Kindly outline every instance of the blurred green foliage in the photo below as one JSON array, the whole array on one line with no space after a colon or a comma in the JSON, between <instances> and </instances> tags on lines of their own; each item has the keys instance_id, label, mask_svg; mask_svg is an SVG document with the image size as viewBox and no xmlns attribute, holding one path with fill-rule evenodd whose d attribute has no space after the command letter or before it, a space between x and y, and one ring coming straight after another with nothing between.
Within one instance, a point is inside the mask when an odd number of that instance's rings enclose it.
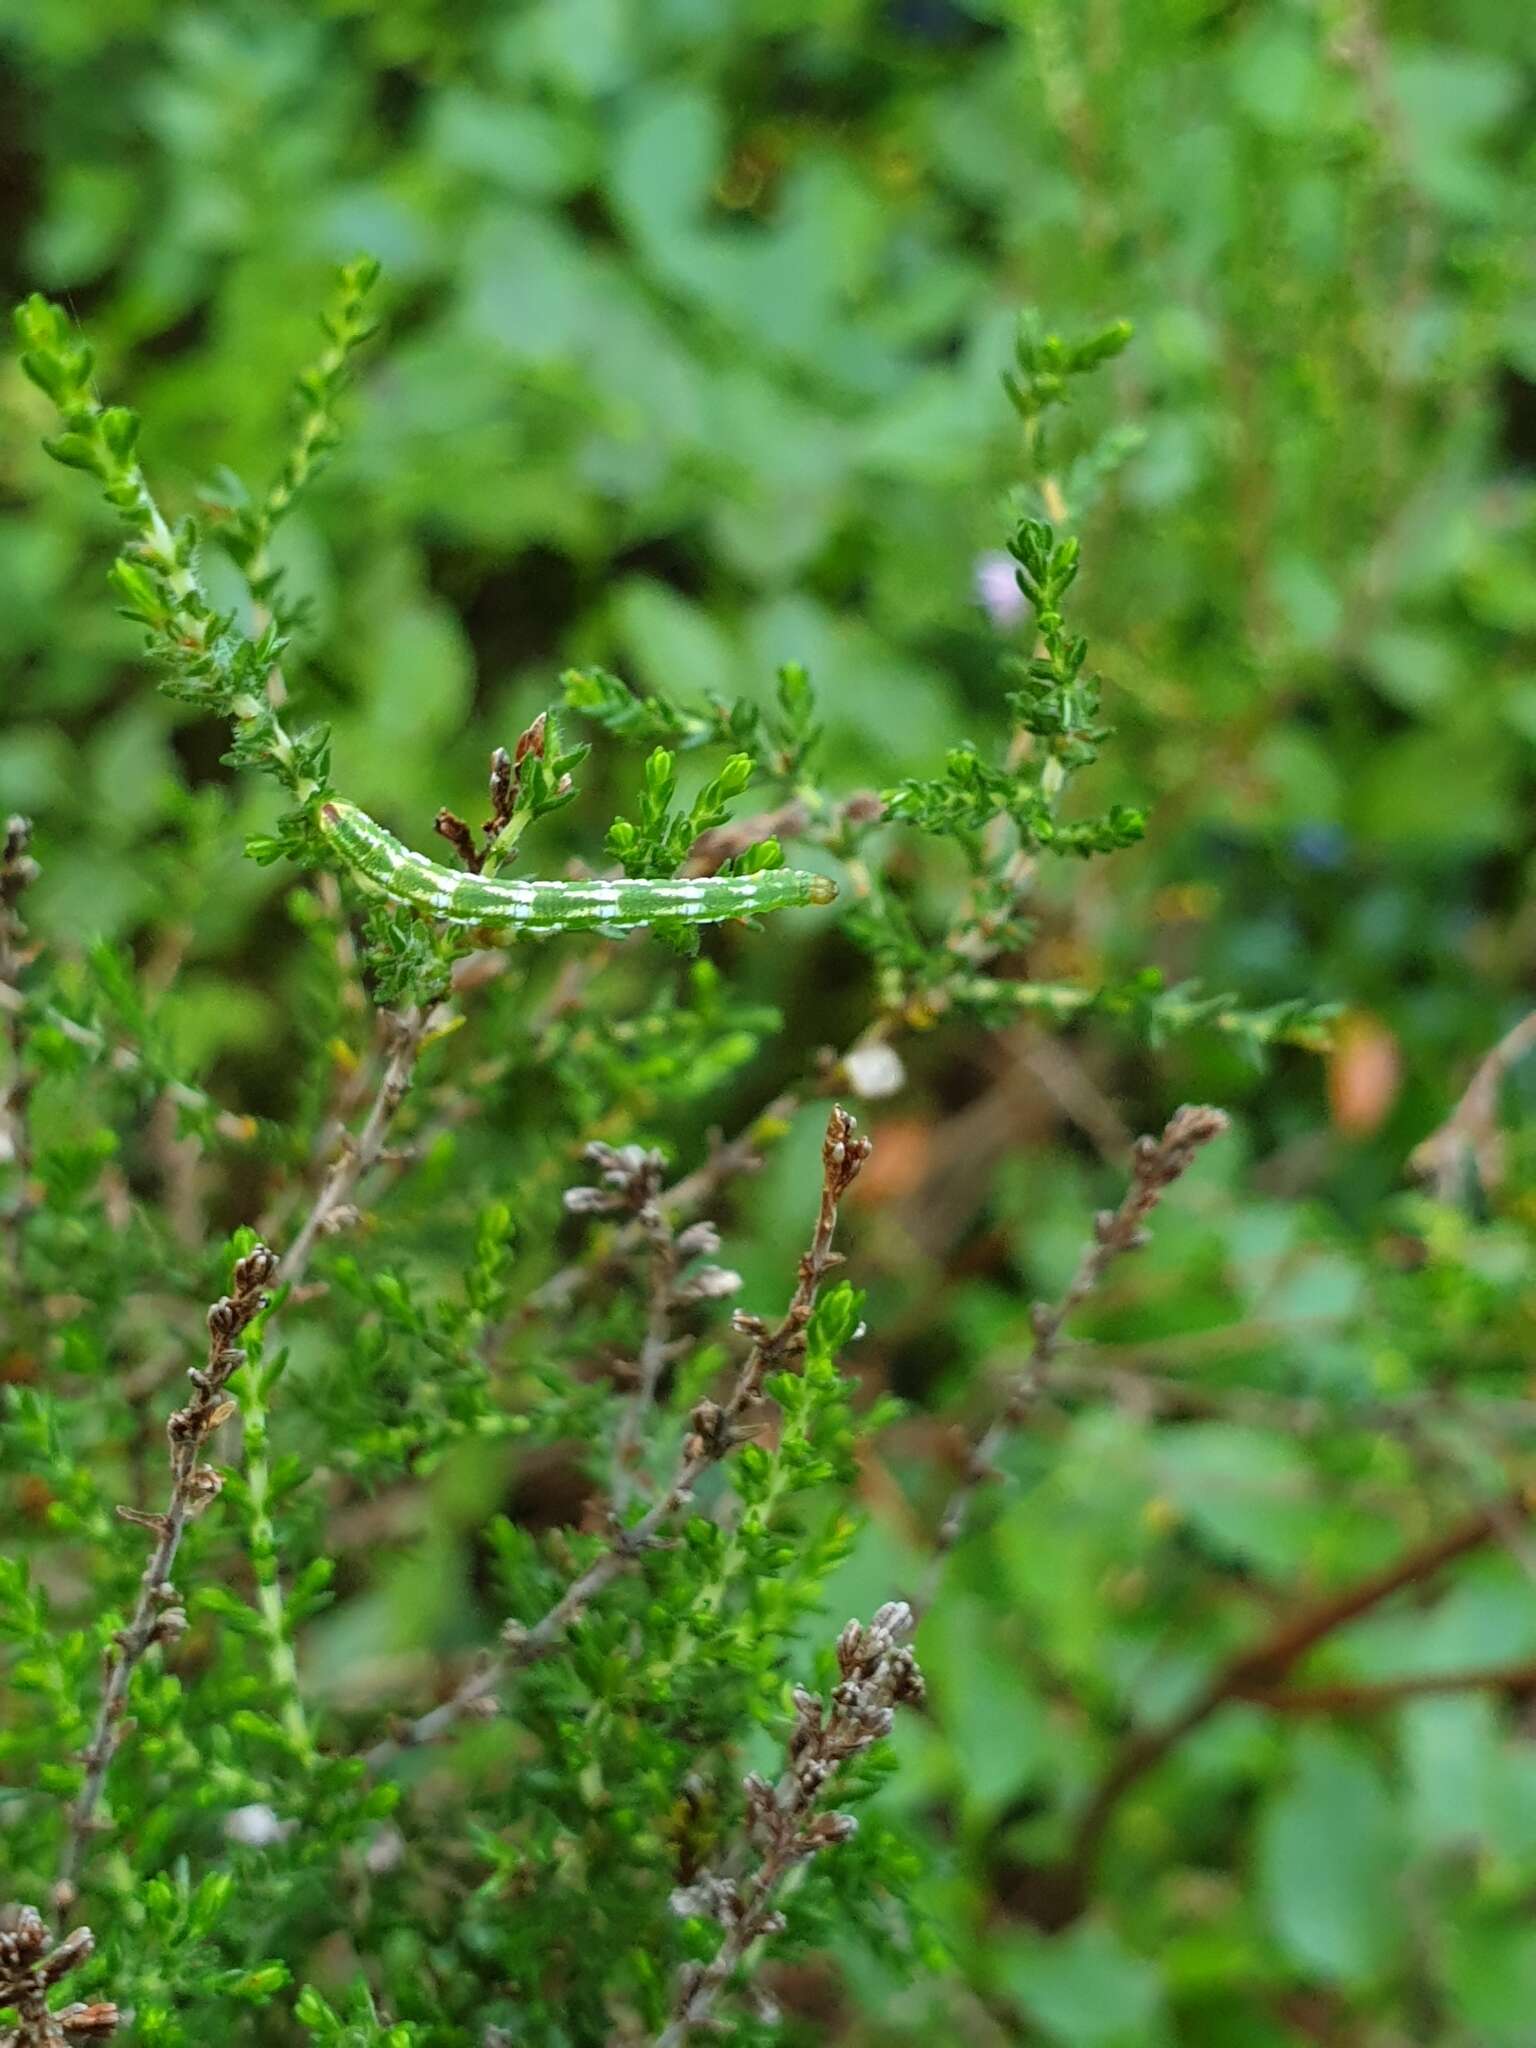
<instances>
[{"instance_id":1,"label":"blurred green foliage","mask_svg":"<svg viewBox=\"0 0 1536 2048\"><path fill-rule=\"evenodd\" d=\"M351 446L281 544L311 613L322 708L335 719L360 799L402 822L466 794L488 743L527 722L561 661L601 659L640 682L686 692L764 690L785 659L810 667L848 772L888 783L988 716L992 649L970 587L1014 466L995 394L1018 302L1038 302L1066 332L1128 314L1142 337L1123 374L1116 492L1088 525L1090 626L1113 692L1124 799L1155 804L1150 853L1121 863L1099 946L1122 968L1155 910L1170 958L1257 998L1309 986L1385 1013L1408 1058L1398 1146L1524 962L1499 915L1521 892L1536 689L1530 667L1530 283L1518 154L1529 28L1497 0L1461 7L1448 43L1440 10L1323 4L1095 6L653 5L97 8L66 1L0 16L10 60L8 151L14 282L68 293L99 344L103 376L154 420L151 460L178 510L222 451L239 472L261 474L332 263L367 245L392 276L391 340ZM13 387L0 452L8 483L0 657L12 692L0 800L56 819L46 887L62 918L125 935L162 899L165 839L191 829L171 787L207 779L211 743L129 682L129 633L101 610L79 494L42 471L35 413ZM267 883L233 869L199 891L211 949L188 1020L200 1054L260 1038L274 1014L232 964ZM1169 903L1159 883L1199 871L1206 888ZM1304 1097L1278 1106L1291 1136L1311 1113ZM1073 512L1095 480L1063 478Z\"/></svg>"},{"instance_id":2,"label":"blurred green foliage","mask_svg":"<svg viewBox=\"0 0 1536 2048\"><path fill-rule=\"evenodd\" d=\"M344 448L276 538L304 654L305 709L330 720L347 791L419 845L440 803L478 814L482 760L544 706L567 665L599 713L604 669L688 704L744 695L775 711L775 672L804 663L839 792L923 779L961 738L995 746L1010 716L996 657L1027 639L977 583L1042 468L1084 547L1073 615L1107 681L1094 805L1146 808L1145 840L1046 878L1029 965L1042 981L1124 989L1146 961L1260 1005L1302 995L1347 1006L1331 1055L1279 1049L1262 1073L1219 1031L1149 1055L1092 1013L1073 1032L1074 1088L1010 1090L999 1069L1032 1041L941 1033L907 1046L911 1093L871 1117L883 1174L853 1224L869 1329L856 1369L914 1410L865 1475L869 1522L831 1597L858 1612L915 1577L950 1411L985 1412L985 1379L1028 1344L1025 1303L1065 1284L1088 1212L1118 1185L1057 1114L1151 1126L1183 1095L1231 1105L1241 1125L1161 1216L1153 1248L1089 1319L1085 1376L1011 1453L1012 1487L958 1554L919 1644L934 1696L878 1803L927 1863L918 1903L947 1959L900 1992L826 1910L838 1973L780 1987L803 2038L1149 2048L1425 2043L1525 2048L1536 1981L1536 1755L1519 1695L1454 1690L1342 1717L1230 1704L1127 1791L1078 1898L1059 1892L1075 1814L1120 1742L1175 1718L1215 1666L1300 1601L1378 1568L1525 1474L1536 1222L1533 1063L1508 1076L1503 1156L1432 1196L1403 1192L1404 1162L1532 997L1536 336L1529 206L1536 15L1498 0L646 0L333 0L315 5L0 0L0 197L9 288L63 297L93 335L103 387L144 412L145 456L173 513L233 471L265 477L335 264L366 247L385 264L387 344L363 375ZM180 963L134 1031L149 1083L184 1072L263 1121L259 1159L220 1180L215 1220L233 1227L322 1120L299 1057L356 1030L330 970L334 928L238 848L276 820L271 795L221 766L222 727L155 696L101 586L114 526L37 448L47 409L10 362L0 368L0 807L38 818L32 929L69 954L80 1000L130 1007L122 959ZM695 964L632 969L602 1030L560 1013L484 1087L484 1125L433 1151L359 1263L332 1262L333 1291L370 1309L366 1366L406 1391L349 1430L357 1466L454 1439L480 1390L407 1387L419 1319L377 1264L402 1252L465 1295L506 1284L489 1223L469 1256L435 1205L493 1164L529 1203L552 1191L526 1107L558 1060L553 1146L617 1117L692 1157L709 1124L737 1125L822 1040L843 1045L868 1007L868 962L830 929ZM501 1574L521 1568L518 1449L487 1432L429 1479L430 1534L355 1582L305 1639L321 1684L342 1691L354 1665L483 1642L497 1606L473 1531L506 1508ZM1529 1547L1516 1530L1319 1650L1305 1682L1356 1685L1508 1665L1536 1654ZM1020 304L1069 335L1132 319L1136 345L1083 387L1055 470L1056 419L1004 397ZM60 1261L107 1324L131 1302L142 1241L103 1251L74 1213L103 1163L43 1087ZM754 1302L779 1295L819 1135L813 1113L789 1132L727 1245ZM543 828L546 872L634 797L635 754L601 746L580 803ZM298 2015L316 2040L392 2040L331 1954ZM459 1996L504 1914L505 1844L478 1843L465 1948L441 1966ZM288 1425L360 1398L337 1356L300 1343ZM154 1957L201 1939L199 1891L180 1875L143 1904ZM21 1458L100 1540L104 1501L58 1465L40 1423ZM223 1743L209 1806L270 1789ZM173 1709L158 1699L140 1716L179 1784ZM909 876L919 912L955 886L942 861ZM385 1969L396 2014L421 1961L404 1943ZM591 1386L564 1387L557 1420L582 1433ZM563 1333L571 1352L622 1339L599 1320Z\"/></svg>"}]
</instances>

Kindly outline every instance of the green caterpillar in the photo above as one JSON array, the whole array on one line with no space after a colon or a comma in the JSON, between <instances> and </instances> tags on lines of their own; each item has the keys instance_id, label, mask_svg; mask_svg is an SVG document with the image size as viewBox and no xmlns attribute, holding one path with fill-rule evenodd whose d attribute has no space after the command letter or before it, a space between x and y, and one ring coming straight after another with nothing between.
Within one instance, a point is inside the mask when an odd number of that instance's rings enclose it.
<instances>
[{"instance_id":1,"label":"green caterpillar","mask_svg":"<svg viewBox=\"0 0 1536 2048\"><path fill-rule=\"evenodd\" d=\"M332 797L321 804L316 818L323 837L365 889L450 923L466 926L509 926L537 933L597 929L627 930L671 922L699 925L834 900L837 886L826 876L786 869L766 870L753 875L661 880L618 879L569 882L506 879L451 871L408 849L352 803Z\"/></svg>"}]
</instances>

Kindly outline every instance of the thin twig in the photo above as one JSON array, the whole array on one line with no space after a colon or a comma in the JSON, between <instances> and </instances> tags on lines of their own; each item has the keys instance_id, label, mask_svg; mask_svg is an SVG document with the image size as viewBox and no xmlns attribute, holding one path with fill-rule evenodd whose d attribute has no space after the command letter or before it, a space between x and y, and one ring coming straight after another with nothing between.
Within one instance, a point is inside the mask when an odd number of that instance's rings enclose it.
<instances>
[{"instance_id":1,"label":"thin twig","mask_svg":"<svg viewBox=\"0 0 1536 2048\"><path fill-rule=\"evenodd\" d=\"M22 1233L31 1203L30 1180L32 1160L27 1108L31 1082L26 1069L26 1039L21 979L27 959L19 903L39 871L28 853L31 829L30 821L18 815L7 819L0 842L0 991L13 1000L5 1004L7 1068L0 1100L0 1165L7 1165L16 1173L16 1194L5 1206L4 1217L12 1279L18 1297L22 1287Z\"/></svg>"},{"instance_id":2,"label":"thin twig","mask_svg":"<svg viewBox=\"0 0 1536 2048\"><path fill-rule=\"evenodd\" d=\"M677 1257L672 1233L658 1214L651 1235L650 1268L645 1329L636 1366L636 1385L623 1410L614 1443L612 1506L615 1514L621 1514L628 1504L649 1418L653 1410L660 1381L670 1353L671 1318Z\"/></svg>"},{"instance_id":3,"label":"thin twig","mask_svg":"<svg viewBox=\"0 0 1536 2048\"><path fill-rule=\"evenodd\" d=\"M729 860L739 856L765 839L793 838L804 832L812 821L810 809L801 797L793 797L775 809L728 822L703 833L692 843L683 872L690 876L712 876Z\"/></svg>"},{"instance_id":4,"label":"thin twig","mask_svg":"<svg viewBox=\"0 0 1536 2048\"><path fill-rule=\"evenodd\" d=\"M1185 1106L1173 1114L1160 1138L1141 1136L1132 1149L1131 1184L1117 1209L1102 1211L1095 1217L1093 1235L1064 1294L1053 1304L1037 1302L1031 1312L1033 1346L994 1420L973 1444L964 1478L953 1491L941 1515L936 1538L936 1556L920 1608L929 1605L943 1557L963 1533L976 1493L991 1478L1002 1447L1047 1385L1068 1318L1097 1290L1114 1261L1141 1248L1149 1240L1145 1223L1170 1186L1186 1172L1201 1148L1226 1130L1228 1120L1221 1111L1206 1106Z\"/></svg>"},{"instance_id":5,"label":"thin twig","mask_svg":"<svg viewBox=\"0 0 1536 2048\"><path fill-rule=\"evenodd\" d=\"M362 1177L377 1162L383 1150L389 1127L410 1085L412 1074L433 1014L434 1006L416 1005L390 1018L389 1026L393 1040L381 1080L364 1123L355 1140L344 1134L312 1207L284 1254L277 1276L279 1283L294 1285L305 1274L318 1239L333 1230L350 1212L353 1195Z\"/></svg>"},{"instance_id":6,"label":"thin twig","mask_svg":"<svg viewBox=\"0 0 1536 2048\"><path fill-rule=\"evenodd\" d=\"M444 1702L368 1752L368 1765L378 1769L399 1749L432 1743L465 1717L484 1713L505 1677L548 1656L582 1612L657 1541L666 1525L690 1502L699 1480L751 1434L745 1420L769 1374L795 1366L803 1356L807 1330L823 1279L841 1259L832 1248L840 1203L870 1153L869 1141L855 1134L854 1119L839 1107L832 1108L822 1149L822 1185L817 1219L808 1250L801 1259L795 1288L783 1318L771 1327L758 1317L737 1314L734 1327L752 1341L728 1398L722 1404L706 1398L697 1404L669 1481L647 1511L632 1525L612 1528L604 1549L535 1624L508 1623L498 1648Z\"/></svg>"},{"instance_id":7,"label":"thin twig","mask_svg":"<svg viewBox=\"0 0 1536 2048\"><path fill-rule=\"evenodd\" d=\"M630 1216L650 1246L645 1331L635 1369L633 1394L624 1406L614 1443L611 1511L622 1517L663 1371L675 1352L671 1329L673 1313L687 1303L722 1300L740 1290L741 1275L710 1263L694 1265L695 1260L712 1257L720 1248L720 1238L712 1223L699 1221L678 1232L659 1204L665 1160L660 1152L633 1144L617 1147L596 1140L585 1149L585 1162L599 1173L599 1183L567 1189L564 1206L571 1215Z\"/></svg>"},{"instance_id":8,"label":"thin twig","mask_svg":"<svg viewBox=\"0 0 1536 2048\"><path fill-rule=\"evenodd\" d=\"M1536 1010L1532 1010L1504 1035L1479 1064L1463 1094L1446 1120L1417 1146L1408 1161L1412 1170L1432 1182L1439 1199L1453 1201L1464 1193L1470 1168L1485 1188L1495 1188L1501 1175L1501 1148L1498 1124L1499 1092L1506 1074L1536 1047Z\"/></svg>"},{"instance_id":9,"label":"thin twig","mask_svg":"<svg viewBox=\"0 0 1536 2048\"><path fill-rule=\"evenodd\" d=\"M343 1131L319 1192L300 1230L275 1268L276 1283L293 1287L302 1281L320 1236L332 1233L353 1215L352 1198L362 1178L381 1157L392 1120L406 1093L436 1006L417 1006L389 1020L393 1041L377 1091L356 1140ZM249 1535L262 1637L285 1728L301 1760L310 1761L315 1753L286 1622L276 1535L271 1516L272 1473L264 1404L255 1385L242 1456L243 1473L250 1516Z\"/></svg>"},{"instance_id":10,"label":"thin twig","mask_svg":"<svg viewBox=\"0 0 1536 2048\"><path fill-rule=\"evenodd\" d=\"M132 1615L107 1652L103 1697L89 1743L84 1752L85 1778L70 1808L54 1898L62 1911L72 1902L87 1838L98 1828L97 1810L106 1776L124 1734L129 1690L135 1671L153 1645L175 1641L186 1628L186 1614L178 1604L171 1574L186 1526L216 1498L223 1484L219 1473L199 1460L203 1445L235 1408L225 1391L232 1374L246 1362L240 1336L267 1304L266 1288L278 1270L276 1256L262 1244L235 1263L231 1293L208 1310L209 1345L206 1366L189 1371L195 1392L186 1407L173 1413L167 1424L172 1478L168 1504L162 1513L150 1515L119 1507L119 1516L150 1531L156 1539Z\"/></svg>"},{"instance_id":11,"label":"thin twig","mask_svg":"<svg viewBox=\"0 0 1536 2048\"><path fill-rule=\"evenodd\" d=\"M1063 1040L1033 1029L1008 1035L1000 1041L1002 1048L1011 1053L1016 1046L1019 1058L1065 1117L1089 1138L1103 1159L1114 1162L1123 1156L1132 1138L1116 1107L1089 1074L1080 1056Z\"/></svg>"},{"instance_id":12,"label":"thin twig","mask_svg":"<svg viewBox=\"0 0 1536 2048\"><path fill-rule=\"evenodd\" d=\"M1255 1689L1239 1696L1248 1703L1258 1705L1269 1711L1293 1715L1340 1714L1381 1711L1418 1698L1443 1696L1468 1691L1487 1691L1526 1695L1536 1693L1536 1659L1529 1658L1509 1663L1441 1673L1406 1674L1379 1680L1349 1680L1304 1688Z\"/></svg>"}]
</instances>

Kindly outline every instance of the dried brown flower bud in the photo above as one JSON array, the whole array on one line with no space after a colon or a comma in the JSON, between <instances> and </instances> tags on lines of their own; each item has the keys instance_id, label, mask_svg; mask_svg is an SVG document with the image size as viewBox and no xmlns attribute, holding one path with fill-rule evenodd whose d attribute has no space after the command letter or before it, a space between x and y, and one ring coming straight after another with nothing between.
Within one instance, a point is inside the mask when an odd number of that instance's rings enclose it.
<instances>
[{"instance_id":1,"label":"dried brown flower bud","mask_svg":"<svg viewBox=\"0 0 1536 2048\"><path fill-rule=\"evenodd\" d=\"M109 2002L94 2002L89 2004L76 2003L63 2008L56 2016L57 2023L67 2035L80 2039L105 2039L114 2034L120 2022L121 2016L118 2006Z\"/></svg>"},{"instance_id":2,"label":"dried brown flower bud","mask_svg":"<svg viewBox=\"0 0 1536 2048\"><path fill-rule=\"evenodd\" d=\"M93 1953L95 1946L94 1935L89 1927L79 1927L64 1937L54 1949L41 1960L37 1967L40 1980L45 1984L55 1983L88 1958Z\"/></svg>"},{"instance_id":3,"label":"dried brown flower bud","mask_svg":"<svg viewBox=\"0 0 1536 2048\"><path fill-rule=\"evenodd\" d=\"M233 1334L240 1328L239 1312L234 1301L226 1295L211 1305L207 1312L207 1325L211 1333L217 1337Z\"/></svg>"},{"instance_id":4,"label":"dried brown flower bud","mask_svg":"<svg viewBox=\"0 0 1536 2048\"><path fill-rule=\"evenodd\" d=\"M674 1890L669 1897L669 1906L673 1913L682 1918L692 1917L713 1919L727 1926L740 1918L743 1907L735 1881L706 1872L700 1875L691 1885Z\"/></svg>"},{"instance_id":5,"label":"dried brown flower bud","mask_svg":"<svg viewBox=\"0 0 1536 2048\"><path fill-rule=\"evenodd\" d=\"M163 1611L157 1618L153 1627L151 1639L162 1644L173 1644L185 1634L189 1623L186 1613L181 1607L172 1607Z\"/></svg>"},{"instance_id":6,"label":"dried brown flower bud","mask_svg":"<svg viewBox=\"0 0 1536 2048\"><path fill-rule=\"evenodd\" d=\"M802 1792L808 1797L813 1795L825 1781L830 1771L829 1764L817 1756L809 1755L800 1757L794 1764L793 1775Z\"/></svg>"},{"instance_id":7,"label":"dried brown flower bud","mask_svg":"<svg viewBox=\"0 0 1536 2048\"><path fill-rule=\"evenodd\" d=\"M504 748L498 747L492 752L489 788L493 815L483 826L486 836L492 836L506 824L512 813L516 787L512 761Z\"/></svg>"},{"instance_id":8,"label":"dried brown flower bud","mask_svg":"<svg viewBox=\"0 0 1536 2048\"><path fill-rule=\"evenodd\" d=\"M776 1798L773 1787L760 1774L753 1772L744 1777L743 1783L749 1823L765 1822L776 1811Z\"/></svg>"},{"instance_id":9,"label":"dried brown flower bud","mask_svg":"<svg viewBox=\"0 0 1536 2048\"><path fill-rule=\"evenodd\" d=\"M30 1904L12 1908L13 1924L0 1932L0 1963L11 1965L29 1962L42 1952L48 1941L47 1929L41 1915ZM23 821L11 820L13 825Z\"/></svg>"},{"instance_id":10,"label":"dried brown flower bud","mask_svg":"<svg viewBox=\"0 0 1536 2048\"><path fill-rule=\"evenodd\" d=\"M691 1414L692 1432L685 1447L689 1461L722 1458L738 1438L738 1434L723 1409L715 1402L706 1398L697 1404Z\"/></svg>"},{"instance_id":11,"label":"dried brown flower bud","mask_svg":"<svg viewBox=\"0 0 1536 2048\"><path fill-rule=\"evenodd\" d=\"M925 1681L913 1651L907 1646L893 1653L887 1668L892 1697L897 1703L919 1706L924 1702L926 1695Z\"/></svg>"},{"instance_id":12,"label":"dried brown flower bud","mask_svg":"<svg viewBox=\"0 0 1536 2048\"><path fill-rule=\"evenodd\" d=\"M854 1816L841 1813L830 1813L815 1817L802 1838L812 1853L823 1848L843 1843L852 1838L858 1832L858 1822Z\"/></svg>"},{"instance_id":13,"label":"dried brown flower bud","mask_svg":"<svg viewBox=\"0 0 1536 2048\"><path fill-rule=\"evenodd\" d=\"M678 1291L678 1299L686 1301L703 1301L724 1299L740 1291L743 1281L740 1273L719 1266L707 1265L695 1272Z\"/></svg>"},{"instance_id":14,"label":"dried brown flower bud","mask_svg":"<svg viewBox=\"0 0 1536 2048\"><path fill-rule=\"evenodd\" d=\"M124 1504L118 1504L115 1509L116 1516L125 1522L145 1529L158 1536L163 1535L166 1528L165 1517L161 1514L144 1512Z\"/></svg>"},{"instance_id":15,"label":"dried brown flower bud","mask_svg":"<svg viewBox=\"0 0 1536 2048\"><path fill-rule=\"evenodd\" d=\"M450 809L446 807L439 809L434 819L434 831L451 845L465 868L474 873L480 873L482 860L468 823Z\"/></svg>"},{"instance_id":16,"label":"dried brown flower bud","mask_svg":"<svg viewBox=\"0 0 1536 2048\"><path fill-rule=\"evenodd\" d=\"M900 1600L887 1603L878 1610L871 1624L872 1633L895 1641L909 1633L913 1625L913 1611L907 1602Z\"/></svg>"},{"instance_id":17,"label":"dried brown flower bud","mask_svg":"<svg viewBox=\"0 0 1536 2048\"><path fill-rule=\"evenodd\" d=\"M711 1257L719 1251L721 1243L719 1231L711 1221L701 1220L685 1228L677 1237L675 1247L679 1259L685 1261L697 1257Z\"/></svg>"},{"instance_id":18,"label":"dried brown flower bud","mask_svg":"<svg viewBox=\"0 0 1536 2048\"><path fill-rule=\"evenodd\" d=\"M217 1498L223 1487L223 1475L208 1465L202 1465L195 1468L188 1477L186 1484L189 1518L199 1515Z\"/></svg>"},{"instance_id":19,"label":"dried brown flower bud","mask_svg":"<svg viewBox=\"0 0 1536 2048\"><path fill-rule=\"evenodd\" d=\"M272 1250L264 1244L258 1244L236 1263L234 1278L236 1292L242 1295L264 1287L275 1277L279 1262Z\"/></svg>"},{"instance_id":20,"label":"dried brown flower bud","mask_svg":"<svg viewBox=\"0 0 1536 2048\"><path fill-rule=\"evenodd\" d=\"M522 733L515 744L514 765L519 767L530 753L540 759L544 758L548 713L540 713Z\"/></svg>"},{"instance_id":21,"label":"dried brown flower bud","mask_svg":"<svg viewBox=\"0 0 1536 2048\"><path fill-rule=\"evenodd\" d=\"M856 1120L838 1105L830 1113L822 1151L824 1174L828 1193L834 1201L840 1199L857 1177L872 1150L871 1141L856 1135Z\"/></svg>"}]
</instances>

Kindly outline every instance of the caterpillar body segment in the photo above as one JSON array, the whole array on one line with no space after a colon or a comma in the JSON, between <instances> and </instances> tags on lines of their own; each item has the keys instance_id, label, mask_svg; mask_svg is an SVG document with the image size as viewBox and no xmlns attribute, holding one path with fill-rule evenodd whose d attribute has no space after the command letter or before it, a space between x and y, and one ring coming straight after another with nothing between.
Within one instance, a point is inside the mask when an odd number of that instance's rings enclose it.
<instances>
[{"instance_id":1,"label":"caterpillar body segment","mask_svg":"<svg viewBox=\"0 0 1536 2048\"><path fill-rule=\"evenodd\" d=\"M513 927L535 933L594 929L627 930L671 922L699 925L832 901L837 887L828 877L789 869L767 870L754 875L655 880L551 881L486 877L452 871L407 848L352 803L332 797L320 805L316 819L322 836L365 889L455 925Z\"/></svg>"}]
</instances>

